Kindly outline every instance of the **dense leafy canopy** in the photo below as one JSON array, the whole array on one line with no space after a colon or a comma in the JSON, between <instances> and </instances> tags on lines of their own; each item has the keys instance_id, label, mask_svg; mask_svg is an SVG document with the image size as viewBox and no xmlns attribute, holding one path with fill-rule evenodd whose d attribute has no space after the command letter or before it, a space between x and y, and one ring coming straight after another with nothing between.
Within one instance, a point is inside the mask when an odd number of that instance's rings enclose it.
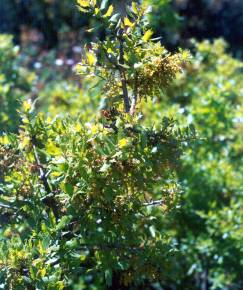
<instances>
[{"instance_id":1,"label":"dense leafy canopy","mask_svg":"<svg viewBox=\"0 0 243 290\"><path fill-rule=\"evenodd\" d=\"M97 281L98 285L112 285L112 279L117 276L121 285L138 285L164 277L164 269L160 263L162 256L168 272L166 279L170 280L169 273L176 250L174 242L162 227L177 204L180 188L176 176L178 161L186 140L194 137L194 130L179 130L173 119L164 117L158 126L145 128L135 110L139 100L150 98L161 89L168 86L179 71L185 57L181 54L169 55L159 43L150 42L151 32L145 28L147 9L132 3L129 18L113 14L113 6L106 7L104 1L100 5L95 1L78 1L81 10L92 14L101 20L108 33L106 40L92 44L92 49L87 49L83 61L77 69L89 77L101 78L103 100L108 103L94 123L83 123L81 118L54 118L46 121L42 113L37 116L33 113L34 105L29 101L24 101L21 115L22 121L18 135L2 135L1 140L1 169L3 182L1 188L1 206L4 210L1 219L3 223L7 218L8 222L2 229L3 235L1 266L2 284L15 289L33 286L37 289L58 289Z\"/></svg>"},{"instance_id":2,"label":"dense leafy canopy","mask_svg":"<svg viewBox=\"0 0 243 290\"><path fill-rule=\"evenodd\" d=\"M205 283L215 289L240 289L242 281L241 275L242 271L242 240L243 236L242 227L242 173L242 103L242 62L236 60L226 54L226 44L220 39L211 44L207 41L195 45L195 54L194 61L188 65L182 76L176 80L174 87L167 94L167 102L152 104L151 111L147 113L147 121L156 123L164 111L170 111L179 120L180 124L192 122L197 129L200 137L185 153L183 159L179 177L183 185L182 204L181 210L177 212L176 238L179 242L184 264L179 261L181 271L186 262L186 272L182 273L181 285L189 287L191 283L184 280L187 275L196 275L198 279L198 285Z\"/></svg>"},{"instance_id":3,"label":"dense leafy canopy","mask_svg":"<svg viewBox=\"0 0 243 290\"><path fill-rule=\"evenodd\" d=\"M192 43L193 59L186 50L171 55L153 36L147 18L148 9L133 2L129 8L127 16L120 16L108 1L78 0L79 8L96 19L90 32L102 26L107 37L84 47L82 59L76 70L86 78L82 82L82 88L70 80L54 81L41 91L37 100L35 96L28 96L35 76L17 67L18 59L10 38L2 35L2 51L0 45L1 76L0 89L3 93L4 105L1 111L0 167L0 286L4 289L223 289L241 289L243 281L241 276L243 263L242 256L242 135L242 63L226 53L226 46L223 41ZM20 108L19 97L25 100Z\"/></svg>"}]
</instances>

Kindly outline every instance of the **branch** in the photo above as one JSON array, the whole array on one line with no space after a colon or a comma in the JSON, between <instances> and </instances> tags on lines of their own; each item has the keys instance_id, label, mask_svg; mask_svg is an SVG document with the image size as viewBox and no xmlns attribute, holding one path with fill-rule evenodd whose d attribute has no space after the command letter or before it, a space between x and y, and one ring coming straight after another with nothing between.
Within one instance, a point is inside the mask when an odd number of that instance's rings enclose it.
<instances>
[{"instance_id":1,"label":"branch","mask_svg":"<svg viewBox=\"0 0 243 290\"><path fill-rule=\"evenodd\" d=\"M79 249L84 250L121 250L125 251L126 250L134 252L145 250L142 247L130 245L132 246L128 246L117 244L110 244L98 245L84 244L80 244L79 247Z\"/></svg>"},{"instance_id":2,"label":"branch","mask_svg":"<svg viewBox=\"0 0 243 290\"><path fill-rule=\"evenodd\" d=\"M31 140L34 153L34 156L36 164L39 170L39 177L44 187L45 191L47 194L42 200L45 205L52 209L54 214L57 219L58 215L58 210L55 199L54 199L51 188L48 181L48 177L49 173L46 173L44 168L42 164L41 163L37 150L37 148L36 144L37 144L36 140L34 136L32 136Z\"/></svg>"},{"instance_id":3,"label":"branch","mask_svg":"<svg viewBox=\"0 0 243 290\"><path fill-rule=\"evenodd\" d=\"M35 160L38 168L39 170L39 175L40 179L42 182L46 192L49 194L51 191L51 189L47 179L47 174L46 174L42 165L39 158L36 146L33 141L32 147L33 146Z\"/></svg>"},{"instance_id":4,"label":"branch","mask_svg":"<svg viewBox=\"0 0 243 290\"><path fill-rule=\"evenodd\" d=\"M122 30L120 28L118 32L118 37L120 45L119 52L120 53L119 62L120 66L119 67L119 71L121 79L123 93L124 105L126 114L127 113L129 113L130 109L130 102L129 100L127 87L126 76L125 70L123 66L125 62L124 59L124 50L122 34Z\"/></svg>"},{"instance_id":5,"label":"branch","mask_svg":"<svg viewBox=\"0 0 243 290\"><path fill-rule=\"evenodd\" d=\"M162 205L164 202L162 199L161 200L151 201L152 202L143 203L142 206L153 206Z\"/></svg>"},{"instance_id":6,"label":"branch","mask_svg":"<svg viewBox=\"0 0 243 290\"><path fill-rule=\"evenodd\" d=\"M137 84L138 78L136 74L135 79L134 90L134 94L132 100L132 102L130 110L131 115L134 115L136 108L137 101L138 97L138 89Z\"/></svg>"},{"instance_id":7,"label":"branch","mask_svg":"<svg viewBox=\"0 0 243 290\"><path fill-rule=\"evenodd\" d=\"M6 204L0 203L0 208L4 208L8 209L17 210L17 208L16 207L12 207L12 206Z\"/></svg>"}]
</instances>

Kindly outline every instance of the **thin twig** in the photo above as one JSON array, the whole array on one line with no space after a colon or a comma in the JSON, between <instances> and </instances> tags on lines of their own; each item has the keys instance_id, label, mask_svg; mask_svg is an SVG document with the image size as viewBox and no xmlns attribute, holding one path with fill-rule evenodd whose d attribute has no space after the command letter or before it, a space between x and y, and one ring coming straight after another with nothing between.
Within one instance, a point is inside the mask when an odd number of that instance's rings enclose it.
<instances>
[{"instance_id":1,"label":"thin twig","mask_svg":"<svg viewBox=\"0 0 243 290\"><path fill-rule=\"evenodd\" d=\"M162 205L164 202L162 199L160 200L151 201L149 202L141 204L144 206L153 206Z\"/></svg>"},{"instance_id":2,"label":"thin twig","mask_svg":"<svg viewBox=\"0 0 243 290\"><path fill-rule=\"evenodd\" d=\"M0 208L3 208L15 210L18 209L16 207L12 207L12 206L0 203Z\"/></svg>"},{"instance_id":3,"label":"thin twig","mask_svg":"<svg viewBox=\"0 0 243 290\"><path fill-rule=\"evenodd\" d=\"M110 244L98 245L84 244L80 244L78 248L82 250L116 250L121 250L125 251L126 250L134 252L140 251L145 249L141 248L143 247L133 246L128 246L116 244Z\"/></svg>"},{"instance_id":4,"label":"thin twig","mask_svg":"<svg viewBox=\"0 0 243 290\"><path fill-rule=\"evenodd\" d=\"M47 179L47 174L46 174L42 165L39 158L36 146L34 143L35 142L31 142L34 144L32 144L34 153L35 160L39 170L39 176L44 186L45 190L48 194L51 192L51 189Z\"/></svg>"}]
</instances>

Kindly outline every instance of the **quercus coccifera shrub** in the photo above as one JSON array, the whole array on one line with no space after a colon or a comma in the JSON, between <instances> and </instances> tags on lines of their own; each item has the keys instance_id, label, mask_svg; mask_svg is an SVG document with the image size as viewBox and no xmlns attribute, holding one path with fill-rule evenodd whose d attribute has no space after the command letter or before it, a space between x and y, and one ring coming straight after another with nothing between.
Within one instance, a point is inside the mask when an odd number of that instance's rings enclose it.
<instances>
[{"instance_id":1,"label":"quercus coccifera shrub","mask_svg":"<svg viewBox=\"0 0 243 290\"><path fill-rule=\"evenodd\" d=\"M173 237L168 229L169 222L173 217L179 204L181 188L177 178L177 171L180 166L180 158L186 145L195 135L193 127L180 130L174 119L164 116L157 125L146 127L142 123L141 101L152 98L168 87L179 72L188 55L187 51L174 54L168 53L156 39L151 39L153 33L147 26L146 14L148 9L133 2L127 9L127 16L121 16L115 12L113 6L107 5L107 1L92 1L78 0L80 11L93 15L106 31L105 39L89 45L77 70L87 78L96 79L101 87L101 109L96 119L82 120L82 116L48 118L42 113L36 115L33 102L25 100L20 114L22 123L18 134L3 134L0 140L1 206L0 281L3 287L10 289L106 289L110 286L138 288L154 282L169 283L173 280L174 263L177 253L177 246Z\"/></svg>"},{"instance_id":2,"label":"quercus coccifera shrub","mask_svg":"<svg viewBox=\"0 0 243 290\"><path fill-rule=\"evenodd\" d=\"M161 117L164 113L175 115L181 125L191 122L196 126L200 138L184 151L179 178L184 190L181 200L182 206L173 222L175 238L178 242L180 250L176 264L180 273L177 280L178 287L182 286L186 289L197 289L203 285L209 285L210 289L242 289L242 283L242 252L242 244L243 238L242 225L242 177L243 173L242 160L242 89L243 85L242 70L243 65L242 61L235 59L226 52L227 45L221 38L212 42L204 41L197 43L193 41L194 57L192 63L187 63L182 73L162 97L167 101L163 102L159 101L147 103L145 117L147 125L159 123Z\"/></svg>"},{"instance_id":3,"label":"quercus coccifera shrub","mask_svg":"<svg viewBox=\"0 0 243 290\"><path fill-rule=\"evenodd\" d=\"M184 155L182 169L180 173L180 178L183 182L185 190L183 198L186 202L181 213L181 220L189 220L184 231L178 231L179 239L183 239L184 254L187 258L188 250L190 253L188 263L189 274L193 276L200 275L202 283L206 272L208 283L212 289L240 289L242 285L242 259L236 257L242 257L243 235L241 223L243 216L242 208L243 202L242 188L243 184L242 149L242 106L243 88L242 73L243 63L226 53L226 43L221 39L217 39L212 44L208 41L204 41L195 45L195 62L188 65L187 72L184 77L178 79L178 83L175 92L179 89L182 93L177 101L188 103L185 111L182 115L196 126L202 139L192 145Z\"/></svg>"}]
</instances>

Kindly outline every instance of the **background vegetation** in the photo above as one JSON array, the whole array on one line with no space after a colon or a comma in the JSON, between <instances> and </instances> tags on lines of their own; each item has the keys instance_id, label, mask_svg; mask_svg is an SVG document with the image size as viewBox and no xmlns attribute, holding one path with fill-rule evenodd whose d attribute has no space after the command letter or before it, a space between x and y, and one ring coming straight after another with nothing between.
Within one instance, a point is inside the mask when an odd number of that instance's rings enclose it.
<instances>
[{"instance_id":1,"label":"background vegetation","mask_svg":"<svg viewBox=\"0 0 243 290\"><path fill-rule=\"evenodd\" d=\"M120 43L111 44L114 38L108 38L113 28L99 27L90 33L86 30L99 25L99 19L79 12L74 1L10 1L2 3L0 30L5 33L0 36L0 237L0 288L5 289L228 289L242 289L243 254L242 205L243 174L242 155L242 99L243 95L242 30L242 1L187 1L147 0L154 10L144 18L138 30L133 31L133 18L129 18L127 35L133 40L126 39L125 62L133 68L124 67L129 77L128 88L132 93L136 73L140 75L139 98L134 118L123 113L123 101L114 68L90 45L91 41L105 45L106 52L118 57L116 49ZM162 75L153 60L161 55L170 59ZM137 50L135 43L146 35L142 43L145 54ZM113 8L125 13L124 4L117 0ZM149 39L160 35L162 46L157 46ZM94 77L98 72L107 80L108 85ZM78 70L83 76L76 76L75 65L81 61ZM105 16L110 3L103 2ZM153 36L146 33L151 26L154 32ZM175 53L169 55L164 46ZM171 73L172 66L176 65L175 74ZM92 69L83 69L86 64Z\"/></svg>"}]
</instances>

